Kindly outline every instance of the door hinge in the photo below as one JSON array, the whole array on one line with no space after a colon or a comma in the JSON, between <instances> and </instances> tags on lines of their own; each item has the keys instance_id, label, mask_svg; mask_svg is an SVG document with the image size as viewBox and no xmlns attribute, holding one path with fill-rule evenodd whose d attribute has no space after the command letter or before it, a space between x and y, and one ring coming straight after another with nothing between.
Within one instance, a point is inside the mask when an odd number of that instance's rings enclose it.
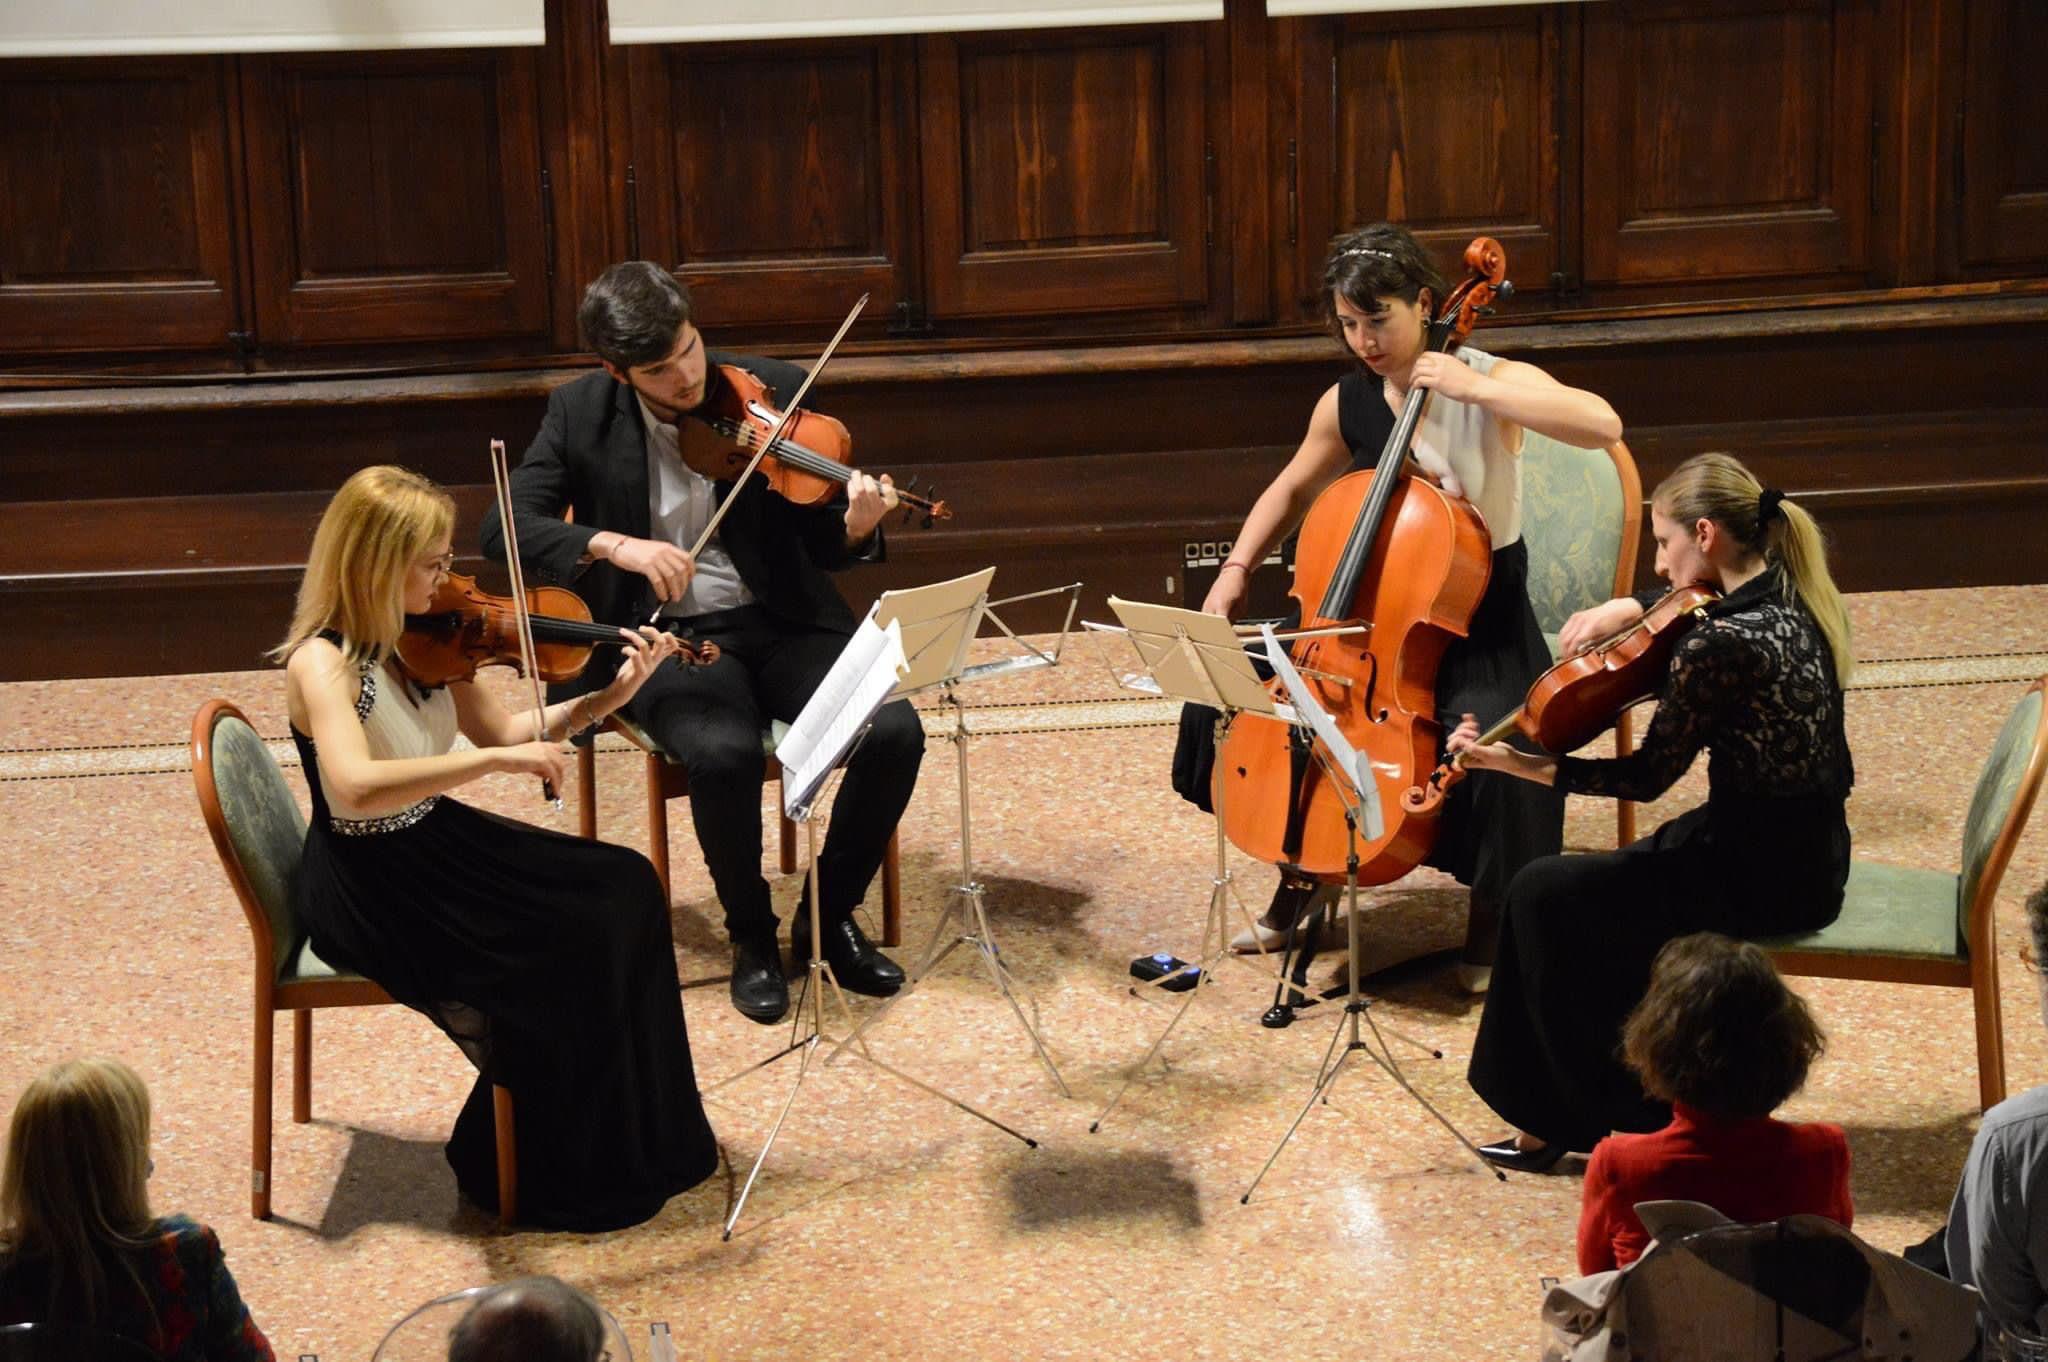
<instances>
[{"instance_id":1,"label":"door hinge","mask_svg":"<svg viewBox=\"0 0 2048 1362\"><path fill-rule=\"evenodd\" d=\"M895 306L895 319L885 327L885 334L895 337L931 335L933 328L920 301L898 300Z\"/></svg>"}]
</instances>

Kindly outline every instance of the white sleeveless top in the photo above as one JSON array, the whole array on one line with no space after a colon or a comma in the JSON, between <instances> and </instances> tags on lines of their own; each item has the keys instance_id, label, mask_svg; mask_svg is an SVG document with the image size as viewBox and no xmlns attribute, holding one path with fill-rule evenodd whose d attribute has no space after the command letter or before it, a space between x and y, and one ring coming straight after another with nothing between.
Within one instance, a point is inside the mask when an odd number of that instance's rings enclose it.
<instances>
[{"instance_id":1,"label":"white sleeveless top","mask_svg":"<svg viewBox=\"0 0 2048 1362\"><path fill-rule=\"evenodd\" d=\"M1471 501L1483 516L1495 550L1517 543L1521 535L1522 480L1519 456L1502 444L1500 423L1480 405L1454 401L1433 393L1411 447L1418 464L1441 481L1446 489ZM1501 359L1469 346L1460 346L1454 354L1479 374L1490 375Z\"/></svg>"},{"instance_id":2,"label":"white sleeveless top","mask_svg":"<svg viewBox=\"0 0 2048 1362\"><path fill-rule=\"evenodd\" d=\"M406 695L377 662L367 662L359 670L361 690L354 707L362 724L370 757L381 760L442 755L451 750L458 730L456 709L451 691L444 686L420 697ZM333 830L350 836L397 830L419 821L440 800L438 794L389 815L371 816L341 800L332 789L325 789Z\"/></svg>"}]
</instances>

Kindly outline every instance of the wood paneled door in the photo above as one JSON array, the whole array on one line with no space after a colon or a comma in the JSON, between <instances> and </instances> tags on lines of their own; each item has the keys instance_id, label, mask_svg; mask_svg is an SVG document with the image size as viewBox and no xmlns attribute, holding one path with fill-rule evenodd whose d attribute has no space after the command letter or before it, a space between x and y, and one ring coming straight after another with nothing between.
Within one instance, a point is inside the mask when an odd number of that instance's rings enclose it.
<instances>
[{"instance_id":1,"label":"wood paneled door","mask_svg":"<svg viewBox=\"0 0 2048 1362\"><path fill-rule=\"evenodd\" d=\"M1174 24L1138 29L1093 29L928 37L920 41L922 176L930 311L934 318L1055 313L1083 314L1198 307L1208 299L1207 247L1211 244L1217 190L1210 172L1207 90L1213 25Z\"/></svg>"},{"instance_id":2,"label":"wood paneled door","mask_svg":"<svg viewBox=\"0 0 2048 1362\"><path fill-rule=\"evenodd\" d=\"M2048 79L2048 12L2038 0L1972 0L1965 43L1961 161L1958 174L1963 222L1961 234L1963 264L1974 267L2048 260Z\"/></svg>"},{"instance_id":3,"label":"wood paneled door","mask_svg":"<svg viewBox=\"0 0 2048 1362\"><path fill-rule=\"evenodd\" d=\"M499 341L543 337L548 329L549 212L541 177L534 53L526 49L297 55L243 59L258 341L266 349L358 342Z\"/></svg>"},{"instance_id":4,"label":"wood paneled door","mask_svg":"<svg viewBox=\"0 0 2048 1362\"><path fill-rule=\"evenodd\" d=\"M1718 0L1711 8L1684 0L1619 0L1585 7L1584 258L1588 285L1678 284L1748 279L1780 281L1780 286L1854 286L1869 275L1872 160L1871 0Z\"/></svg>"},{"instance_id":5,"label":"wood paneled door","mask_svg":"<svg viewBox=\"0 0 2048 1362\"><path fill-rule=\"evenodd\" d=\"M863 292L871 296L862 329L878 330L911 295L913 215L906 208L913 163L914 75L909 38L835 42L641 47L629 50L627 97L632 138L628 252L669 266L692 290L694 312L708 326L836 323Z\"/></svg>"},{"instance_id":6,"label":"wood paneled door","mask_svg":"<svg viewBox=\"0 0 2048 1362\"><path fill-rule=\"evenodd\" d=\"M223 58L125 59L114 61L11 61L0 63L0 352L45 353L78 350L226 349L237 326L229 64Z\"/></svg>"},{"instance_id":7,"label":"wood paneled door","mask_svg":"<svg viewBox=\"0 0 2048 1362\"><path fill-rule=\"evenodd\" d=\"M1287 238L1298 302L1318 308L1323 262L1335 235L1383 219L1405 225L1431 250L1449 280L1463 277L1462 252L1476 234L1500 239L1519 295L1542 294L1565 267L1561 235L1559 88L1564 57L1556 8L1530 5L1471 14L1456 12L1301 21L1293 40L1299 94L1284 172L1288 186Z\"/></svg>"}]
</instances>

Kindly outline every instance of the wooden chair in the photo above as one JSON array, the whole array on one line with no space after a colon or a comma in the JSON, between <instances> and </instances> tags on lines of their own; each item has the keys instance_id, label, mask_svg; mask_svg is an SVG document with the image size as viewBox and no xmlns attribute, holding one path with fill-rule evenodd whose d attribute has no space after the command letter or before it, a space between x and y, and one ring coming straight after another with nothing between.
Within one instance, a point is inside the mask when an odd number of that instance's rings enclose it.
<instances>
[{"instance_id":1,"label":"wooden chair","mask_svg":"<svg viewBox=\"0 0 2048 1362\"><path fill-rule=\"evenodd\" d=\"M1558 655L1558 635L1571 613L1632 592L1640 543L1642 492L1640 477L1626 445L1619 441L1605 450L1574 447L1531 431L1523 432L1523 538L1529 553L1529 595L1553 657ZM1635 841L1635 805L1617 800L1618 846ZM1617 755L1633 751L1632 714L1624 711L1615 725ZM1499 716L1480 716L1483 724Z\"/></svg>"},{"instance_id":2,"label":"wooden chair","mask_svg":"<svg viewBox=\"0 0 2048 1362\"><path fill-rule=\"evenodd\" d=\"M314 1009L394 1003L374 981L337 970L317 957L293 911L290 884L303 853L307 825L277 763L237 706L216 698L199 708L192 729L193 772L200 806L224 871L242 906L254 946L254 1004L251 1215L258 1219L270 1219L274 1014L293 1012L293 1121L302 1124L311 1120L311 1014ZM512 1096L503 1086L493 1087L500 1225L509 1225L515 1219L517 1181Z\"/></svg>"},{"instance_id":3,"label":"wooden chair","mask_svg":"<svg viewBox=\"0 0 2048 1362\"><path fill-rule=\"evenodd\" d=\"M649 854L667 896L671 893L667 802L690 794L686 768L672 759L648 733L621 711L608 717L601 731L620 735L642 752L649 832ZM900 860L898 835L893 830L886 848L881 873L883 903L881 945L900 945ZM595 742L577 747L580 832L587 838L596 838ZM778 863L781 874L793 874L796 868L795 826L787 816L778 816ZM780 782L782 772L774 754L776 743L789 726L777 720L762 734L767 778Z\"/></svg>"},{"instance_id":4,"label":"wooden chair","mask_svg":"<svg viewBox=\"0 0 2048 1362\"><path fill-rule=\"evenodd\" d=\"M1973 993L1981 1106L1987 1109L2005 1097L2004 1055L1998 985L1994 903L2001 879L2028 817L2048 764L2048 724L2042 723L2047 676L2030 685L2003 726L1976 785L1965 821L1958 874L1854 860L1839 918L1819 931L1761 941L1787 975L1968 988Z\"/></svg>"}]
</instances>

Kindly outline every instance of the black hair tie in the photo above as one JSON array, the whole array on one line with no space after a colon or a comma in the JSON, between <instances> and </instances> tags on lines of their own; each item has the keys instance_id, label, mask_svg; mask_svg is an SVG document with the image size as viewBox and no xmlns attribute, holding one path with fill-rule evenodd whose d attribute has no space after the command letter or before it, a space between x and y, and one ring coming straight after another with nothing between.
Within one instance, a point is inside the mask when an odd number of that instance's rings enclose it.
<instances>
[{"instance_id":1,"label":"black hair tie","mask_svg":"<svg viewBox=\"0 0 2048 1362\"><path fill-rule=\"evenodd\" d=\"M1786 495L1778 489L1766 487L1761 490L1758 499L1757 522L1760 527L1768 524L1774 519L1782 516L1781 505Z\"/></svg>"}]
</instances>

